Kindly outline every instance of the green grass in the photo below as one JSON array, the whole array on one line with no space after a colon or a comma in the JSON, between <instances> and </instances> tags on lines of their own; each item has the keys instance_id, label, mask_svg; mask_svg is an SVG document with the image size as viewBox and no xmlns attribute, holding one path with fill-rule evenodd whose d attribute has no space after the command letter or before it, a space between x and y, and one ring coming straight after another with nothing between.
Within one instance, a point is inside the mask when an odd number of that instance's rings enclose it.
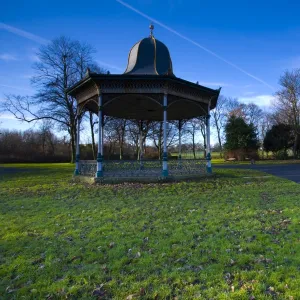
<instances>
[{"instance_id":1,"label":"green grass","mask_svg":"<svg viewBox=\"0 0 300 300\"><path fill-rule=\"evenodd\" d=\"M300 160L298 159L291 159L287 160L261 160L255 161L255 164L264 165L269 165L288 164L300 164ZM232 162L224 161L224 159L212 159L212 164L218 164L235 165L239 164L246 165L250 165L251 162L249 161L234 161Z\"/></svg>"},{"instance_id":2,"label":"green grass","mask_svg":"<svg viewBox=\"0 0 300 300\"><path fill-rule=\"evenodd\" d=\"M271 155L268 159L261 160L257 160L255 164L289 164L300 163L300 159L294 159L280 160L270 159ZM220 152L212 152L212 164L250 164L250 160L244 161L229 162L220 157ZM194 158L193 153L188 152L190 153L183 153L182 156L183 159L192 159ZM203 158L203 153L198 151L196 154L196 159ZM170 155L177 157L178 153L173 153Z\"/></svg>"},{"instance_id":3,"label":"green grass","mask_svg":"<svg viewBox=\"0 0 300 300\"><path fill-rule=\"evenodd\" d=\"M36 165L8 165L18 170L0 176L0 299L194 299L300 299L300 219L300 186L295 183L263 174L255 171L241 170L218 170L216 177L195 182L156 184L90 185L71 182L73 166L66 164L40 164Z\"/></svg>"},{"instance_id":4,"label":"green grass","mask_svg":"<svg viewBox=\"0 0 300 300\"><path fill-rule=\"evenodd\" d=\"M185 152L181 154L181 155L183 159L193 159L194 157L193 153L191 152ZM220 154L221 156L220 152L216 152L212 151L211 156L212 154L212 159L219 159L221 158ZM204 158L204 152L202 151L196 151L196 157L197 159L202 158ZM175 152L170 155L173 156L177 157L178 155L179 154ZM225 160L223 159L222 159L223 161Z\"/></svg>"}]
</instances>

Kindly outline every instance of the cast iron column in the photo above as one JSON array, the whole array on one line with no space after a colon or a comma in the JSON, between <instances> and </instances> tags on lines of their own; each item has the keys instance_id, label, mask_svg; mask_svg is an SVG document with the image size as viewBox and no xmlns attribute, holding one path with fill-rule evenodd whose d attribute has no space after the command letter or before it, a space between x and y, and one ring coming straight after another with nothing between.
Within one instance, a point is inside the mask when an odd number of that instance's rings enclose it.
<instances>
[{"instance_id":1,"label":"cast iron column","mask_svg":"<svg viewBox=\"0 0 300 300\"><path fill-rule=\"evenodd\" d=\"M79 172L80 156L80 119L78 111L78 108L77 111L77 128L76 145L76 156L75 160L76 162L76 166L74 174L76 176L80 174Z\"/></svg>"},{"instance_id":2,"label":"cast iron column","mask_svg":"<svg viewBox=\"0 0 300 300\"><path fill-rule=\"evenodd\" d=\"M210 104L209 102L208 109L208 115L206 117L206 141L207 147L206 151L207 153L206 157L207 161L206 170L207 168L207 173L212 173L211 160L211 155L210 138Z\"/></svg>"},{"instance_id":3,"label":"cast iron column","mask_svg":"<svg viewBox=\"0 0 300 300\"><path fill-rule=\"evenodd\" d=\"M181 157L182 159L181 155L182 149L181 150L182 146L181 136L182 128L182 120L177 121L179 122L178 125L179 135L179 139L178 154L178 164L180 168L181 166Z\"/></svg>"},{"instance_id":4,"label":"cast iron column","mask_svg":"<svg viewBox=\"0 0 300 300\"><path fill-rule=\"evenodd\" d=\"M163 105L163 144L163 168L162 175L163 177L167 177L168 175L168 162L167 143L167 95L165 92L164 96Z\"/></svg>"},{"instance_id":5,"label":"cast iron column","mask_svg":"<svg viewBox=\"0 0 300 300\"><path fill-rule=\"evenodd\" d=\"M143 122L141 119L140 123L140 127L139 131L140 131L139 141L140 155L139 160L140 158L140 170L144 169L143 168Z\"/></svg>"},{"instance_id":6,"label":"cast iron column","mask_svg":"<svg viewBox=\"0 0 300 300\"><path fill-rule=\"evenodd\" d=\"M103 110L102 112L103 106L103 98L101 93L99 94L98 103L98 123L99 126L98 131L98 146L97 163L97 167L96 178L103 177Z\"/></svg>"}]
</instances>

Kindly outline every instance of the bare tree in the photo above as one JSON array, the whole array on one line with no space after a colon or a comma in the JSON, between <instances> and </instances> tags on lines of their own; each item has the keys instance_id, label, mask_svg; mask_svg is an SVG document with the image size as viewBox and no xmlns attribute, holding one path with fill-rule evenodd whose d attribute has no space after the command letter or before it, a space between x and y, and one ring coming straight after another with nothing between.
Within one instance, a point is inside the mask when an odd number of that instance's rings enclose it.
<instances>
[{"instance_id":1,"label":"bare tree","mask_svg":"<svg viewBox=\"0 0 300 300\"><path fill-rule=\"evenodd\" d=\"M139 128L138 121L128 120L128 133L127 131L128 139L129 143L133 146L135 150L134 149L135 156L138 160L139 154Z\"/></svg>"},{"instance_id":2,"label":"bare tree","mask_svg":"<svg viewBox=\"0 0 300 300\"><path fill-rule=\"evenodd\" d=\"M149 135L152 141L158 152L158 156L160 160L162 158L163 150L164 143L166 142L167 147L169 147L175 144L178 140L178 130L176 124L176 123L171 121L167 123L167 141L163 141L163 123L164 122L160 121L158 122L154 122L152 123L152 127Z\"/></svg>"},{"instance_id":3,"label":"bare tree","mask_svg":"<svg viewBox=\"0 0 300 300\"><path fill-rule=\"evenodd\" d=\"M228 97L221 95L218 100L218 101L217 105L215 109L211 111L212 121L212 125L216 130L220 149L223 151L223 145L222 140L223 134L223 130L226 124L228 118L230 114L235 114L238 107L239 107L239 103L237 99Z\"/></svg>"},{"instance_id":4,"label":"bare tree","mask_svg":"<svg viewBox=\"0 0 300 300\"><path fill-rule=\"evenodd\" d=\"M257 131L258 131L260 127L260 123L263 117L263 111L259 106L254 103L244 104L246 103L240 103L236 100L232 101L234 102L229 102L229 112L227 115L228 118L228 115L243 118L246 123L249 124L253 124Z\"/></svg>"},{"instance_id":5,"label":"bare tree","mask_svg":"<svg viewBox=\"0 0 300 300\"><path fill-rule=\"evenodd\" d=\"M97 152L95 140L95 126L98 122L94 117L94 113L90 111L88 113L88 118L91 134L91 138L92 150L93 158L95 161L97 153Z\"/></svg>"},{"instance_id":6,"label":"bare tree","mask_svg":"<svg viewBox=\"0 0 300 300\"><path fill-rule=\"evenodd\" d=\"M263 110L257 105L253 103L248 103L250 104L243 104L244 109L246 117L246 121L248 124L252 123L258 130L262 117L263 119Z\"/></svg>"},{"instance_id":7,"label":"bare tree","mask_svg":"<svg viewBox=\"0 0 300 300\"><path fill-rule=\"evenodd\" d=\"M267 133L271 128L274 123L273 121L273 117L271 113L264 111L261 119L259 123L259 131L258 129L259 134L259 138L261 145L263 149L264 150L264 144L263 142L265 138ZM262 156L264 159L264 151L262 152ZM267 153L267 158L268 156L268 151Z\"/></svg>"},{"instance_id":8,"label":"bare tree","mask_svg":"<svg viewBox=\"0 0 300 300\"><path fill-rule=\"evenodd\" d=\"M206 140L206 117L199 117L199 126L200 130L203 140L204 154L204 158L206 158L206 147L207 149ZM219 145L221 148L220 144Z\"/></svg>"},{"instance_id":9,"label":"bare tree","mask_svg":"<svg viewBox=\"0 0 300 300\"><path fill-rule=\"evenodd\" d=\"M276 99L274 104L275 110L276 119L281 123L290 125L293 129L293 133L295 138L294 143L293 149L293 153L295 158L299 155L297 150L299 142L300 128L300 69L295 69L291 71L285 71L283 75L279 78L279 83L281 87L279 91L276 92Z\"/></svg>"},{"instance_id":10,"label":"bare tree","mask_svg":"<svg viewBox=\"0 0 300 300\"><path fill-rule=\"evenodd\" d=\"M102 74L109 73L108 71L100 67L94 62L92 58L92 54L96 52L95 51L94 49L91 45L84 43L78 43L77 48L76 59L76 63L77 71L80 77L80 79L83 79L88 69L92 72L99 73L97 74ZM93 157L94 161L96 159L97 151L95 141L95 125L98 123L93 112L89 111L88 114L88 120L90 128L91 135L92 149Z\"/></svg>"},{"instance_id":11,"label":"bare tree","mask_svg":"<svg viewBox=\"0 0 300 300\"><path fill-rule=\"evenodd\" d=\"M110 136L111 141L114 141L115 145L117 142L119 149L119 157L121 161L123 158L124 152L124 148L126 133L127 126L128 124L128 120L124 119L114 118L108 118L105 130L109 132L107 136Z\"/></svg>"},{"instance_id":12,"label":"bare tree","mask_svg":"<svg viewBox=\"0 0 300 300\"><path fill-rule=\"evenodd\" d=\"M197 134L200 130L201 126L200 122L201 122L199 118L192 118L194 119L190 119L186 124L185 129L187 133L191 136L192 140L192 150L194 159L196 159L196 138Z\"/></svg>"},{"instance_id":13,"label":"bare tree","mask_svg":"<svg viewBox=\"0 0 300 300\"><path fill-rule=\"evenodd\" d=\"M134 147L135 151L135 155L138 160L141 154L140 151L140 141L139 143L140 135L140 131L142 128L142 142L144 154L145 154L146 148L145 146L147 138L149 138L150 134L150 130L151 132L155 123L155 122L147 120L142 121L142 127L141 129L140 122L141 121L133 120L128 120L127 135L127 139L130 144Z\"/></svg>"},{"instance_id":14,"label":"bare tree","mask_svg":"<svg viewBox=\"0 0 300 300\"><path fill-rule=\"evenodd\" d=\"M74 162L76 152L75 145L77 126L76 102L75 99L67 95L67 89L73 85L82 77L83 69L79 69L79 65L91 64L92 64L92 48L77 41L74 41L66 37L61 37L54 40L50 43L40 48L37 54L40 61L34 64L34 69L37 73L32 79L32 84L38 90L34 97L24 97L16 95L7 95L3 108L14 115L17 119L31 123L32 122L46 119L53 120L59 130L67 131L69 135L71 147L71 161ZM84 64L79 64L80 60L84 61Z\"/></svg>"},{"instance_id":15,"label":"bare tree","mask_svg":"<svg viewBox=\"0 0 300 300\"><path fill-rule=\"evenodd\" d=\"M51 129L53 126L51 121L47 120L42 120L42 122L38 132L40 137L40 143L42 147L42 152L44 156L49 155L53 155L55 151L55 148L56 138Z\"/></svg>"},{"instance_id":16,"label":"bare tree","mask_svg":"<svg viewBox=\"0 0 300 300\"><path fill-rule=\"evenodd\" d=\"M55 136L51 129L50 124L43 123L38 130L29 129L24 131L8 130L3 130L0 136L0 160L4 162L29 162L62 161L66 161L68 158L68 144L62 139Z\"/></svg>"}]
</instances>

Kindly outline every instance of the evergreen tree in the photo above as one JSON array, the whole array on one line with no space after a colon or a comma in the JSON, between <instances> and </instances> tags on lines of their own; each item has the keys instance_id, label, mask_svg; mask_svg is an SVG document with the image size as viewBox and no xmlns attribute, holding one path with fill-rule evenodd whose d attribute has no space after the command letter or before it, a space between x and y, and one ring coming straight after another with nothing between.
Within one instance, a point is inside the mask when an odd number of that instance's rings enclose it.
<instances>
[{"instance_id":1,"label":"evergreen tree","mask_svg":"<svg viewBox=\"0 0 300 300\"><path fill-rule=\"evenodd\" d=\"M255 128L253 123L247 124L242 117L237 117L233 115L229 118L227 123L225 127L225 133L226 137L225 150L237 150L239 149L244 150L257 150L259 146L258 140Z\"/></svg>"},{"instance_id":2,"label":"evergreen tree","mask_svg":"<svg viewBox=\"0 0 300 300\"><path fill-rule=\"evenodd\" d=\"M293 132L293 128L289 125L285 124L276 124L278 125L273 125L271 129L267 131L266 135L263 142L264 148L267 152L271 151L275 153L277 157L282 151L282 158L286 158L287 156L287 150L293 146L294 142Z\"/></svg>"}]
</instances>

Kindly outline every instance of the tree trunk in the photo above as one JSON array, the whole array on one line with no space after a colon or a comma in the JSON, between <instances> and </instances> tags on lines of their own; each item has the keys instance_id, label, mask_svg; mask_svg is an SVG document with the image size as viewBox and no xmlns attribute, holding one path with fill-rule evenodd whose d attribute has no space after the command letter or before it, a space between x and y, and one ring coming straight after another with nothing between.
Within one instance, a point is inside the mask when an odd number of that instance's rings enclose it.
<instances>
[{"instance_id":1,"label":"tree trunk","mask_svg":"<svg viewBox=\"0 0 300 300\"><path fill-rule=\"evenodd\" d=\"M76 139L76 129L74 133L74 129L72 127L70 136L71 140L71 150L70 148L71 154L71 163L75 163L76 159L76 141L75 143Z\"/></svg>"},{"instance_id":2,"label":"tree trunk","mask_svg":"<svg viewBox=\"0 0 300 300\"><path fill-rule=\"evenodd\" d=\"M204 158L206 158L206 153L207 155L206 151L207 147L206 141L206 137L205 128L203 134L203 138L204 152Z\"/></svg>"},{"instance_id":3,"label":"tree trunk","mask_svg":"<svg viewBox=\"0 0 300 300\"><path fill-rule=\"evenodd\" d=\"M135 146L135 151L136 159L139 160L139 147L137 142Z\"/></svg>"},{"instance_id":4,"label":"tree trunk","mask_svg":"<svg viewBox=\"0 0 300 300\"><path fill-rule=\"evenodd\" d=\"M119 136L119 148L120 160L122 160L123 159L124 149L125 134L127 122L127 120L123 120L119 129L118 138Z\"/></svg>"},{"instance_id":5,"label":"tree trunk","mask_svg":"<svg viewBox=\"0 0 300 300\"><path fill-rule=\"evenodd\" d=\"M223 149L221 139L220 130L219 126L216 126L217 131L218 139L220 150L220 157L222 157Z\"/></svg>"},{"instance_id":6,"label":"tree trunk","mask_svg":"<svg viewBox=\"0 0 300 300\"><path fill-rule=\"evenodd\" d=\"M195 148L195 132L193 132L192 137L192 145L193 155L194 159L196 159L196 155L195 151L196 153Z\"/></svg>"},{"instance_id":7,"label":"tree trunk","mask_svg":"<svg viewBox=\"0 0 300 300\"><path fill-rule=\"evenodd\" d=\"M146 146L146 142L144 138L143 145L143 155L145 156L147 154L146 149L147 151Z\"/></svg>"},{"instance_id":8,"label":"tree trunk","mask_svg":"<svg viewBox=\"0 0 300 300\"><path fill-rule=\"evenodd\" d=\"M163 147L162 143L167 141L162 141L162 139L163 131L162 133L163 122L160 122L159 133L158 148L158 152L159 160L161 160L162 156L162 145Z\"/></svg>"},{"instance_id":9,"label":"tree trunk","mask_svg":"<svg viewBox=\"0 0 300 300\"><path fill-rule=\"evenodd\" d=\"M296 133L295 139L293 147L293 153L294 159L296 159L298 155L297 154L298 150L297 152L298 141L299 135Z\"/></svg>"},{"instance_id":10,"label":"tree trunk","mask_svg":"<svg viewBox=\"0 0 300 300\"><path fill-rule=\"evenodd\" d=\"M119 155L121 161L123 158L123 149L122 145L120 145L119 150Z\"/></svg>"},{"instance_id":11,"label":"tree trunk","mask_svg":"<svg viewBox=\"0 0 300 300\"><path fill-rule=\"evenodd\" d=\"M161 152L162 146L161 148L161 144L159 141L158 150L158 159L161 160Z\"/></svg>"},{"instance_id":12,"label":"tree trunk","mask_svg":"<svg viewBox=\"0 0 300 300\"><path fill-rule=\"evenodd\" d=\"M123 160L123 154L124 150L123 152L124 140L124 133L122 133L122 136L119 142L119 156L120 160Z\"/></svg>"},{"instance_id":13,"label":"tree trunk","mask_svg":"<svg viewBox=\"0 0 300 300\"><path fill-rule=\"evenodd\" d=\"M91 132L92 144L92 150L93 158L95 161L96 157L96 147L95 140L94 131L93 114L92 112L89 112L89 119Z\"/></svg>"},{"instance_id":14,"label":"tree trunk","mask_svg":"<svg viewBox=\"0 0 300 300\"><path fill-rule=\"evenodd\" d=\"M204 158L206 158L206 141L204 141Z\"/></svg>"}]
</instances>

